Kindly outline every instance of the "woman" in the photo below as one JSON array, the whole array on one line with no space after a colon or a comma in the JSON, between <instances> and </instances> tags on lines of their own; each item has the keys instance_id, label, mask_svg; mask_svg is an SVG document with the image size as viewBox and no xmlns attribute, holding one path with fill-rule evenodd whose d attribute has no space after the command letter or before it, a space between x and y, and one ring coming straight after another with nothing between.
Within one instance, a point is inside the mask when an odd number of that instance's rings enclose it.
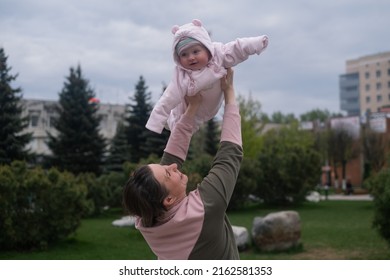
<instances>
[{"instance_id":1,"label":"woman","mask_svg":"<svg viewBox=\"0 0 390 280\"><path fill-rule=\"evenodd\" d=\"M201 93L188 98L189 106L172 132L165 149L160 164L151 164L140 167L132 175L126 184L124 190L124 204L129 213L136 216L136 225L153 251L159 259L239 259L239 255L231 225L225 213L235 186L243 155L239 109L236 103L233 85L233 71L228 69L226 77L221 79L221 86L224 92L225 104L220 143L220 147L216 155L209 173L193 192L186 194L186 189L188 178L180 169L187 155L197 111L201 103Z\"/></svg>"}]
</instances>

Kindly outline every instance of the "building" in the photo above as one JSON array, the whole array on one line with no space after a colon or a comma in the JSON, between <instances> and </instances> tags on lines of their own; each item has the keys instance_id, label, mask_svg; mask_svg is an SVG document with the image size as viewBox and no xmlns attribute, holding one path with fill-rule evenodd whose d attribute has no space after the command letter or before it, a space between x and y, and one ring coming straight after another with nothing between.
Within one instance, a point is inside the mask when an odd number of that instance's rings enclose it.
<instances>
[{"instance_id":1,"label":"building","mask_svg":"<svg viewBox=\"0 0 390 280\"><path fill-rule=\"evenodd\" d=\"M57 133L53 125L53 120L58 117L55 108L59 103L55 101L43 100L23 99L22 102L23 108L22 117L29 116L29 124L25 132L31 132L33 135L32 140L29 145L30 150L36 154L45 155L50 154L50 150L46 144L48 138L47 131L53 135ZM125 105L99 104L99 109L98 113L102 118L100 125L100 132L107 140L111 140L115 136L117 125L124 115L125 111Z\"/></svg>"},{"instance_id":2,"label":"building","mask_svg":"<svg viewBox=\"0 0 390 280\"><path fill-rule=\"evenodd\" d=\"M346 61L346 73L339 76L340 105L340 109L347 112L347 116L361 116L376 112L380 112L383 108L390 107L390 52L385 52L383 53L369 55Z\"/></svg>"}]
</instances>

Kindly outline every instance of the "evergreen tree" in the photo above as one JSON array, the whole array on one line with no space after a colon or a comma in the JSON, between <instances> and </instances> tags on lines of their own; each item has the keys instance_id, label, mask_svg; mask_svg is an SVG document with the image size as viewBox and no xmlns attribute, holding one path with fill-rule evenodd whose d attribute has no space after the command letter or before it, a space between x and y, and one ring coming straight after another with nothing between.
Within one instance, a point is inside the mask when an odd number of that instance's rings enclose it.
<instances>
[{"instance_id":1,"label":"evergreen tree","mask_svg":"<svg viewBox=\"0 0 390 280\"><path fill-rule=\"evenodd\" d=\"M58 109L59 117L54 126L58 133L56 136L49 134L49 138L48 145L53 154L51 159L52 164L63 170L67 170L76 174L87 172L92 172L98 175L101 171L101 167L105 150L105 141L103 137L99 132L99 124L101 119L97 114L99 104L93 101L95 97L94 91L90 88L89 83L82 75L81 67L79 65L77 69L71 68L69 77L67 77L62 90L59 94L60 99Z\"/></svg>"},{"instance_id":2,"label":"evergreen tree","mask_svg":"<svg viewBox=\"0 0 390 280\"><path fill-rule=\"evenodd\" d=\"M107 158L106 165L106 171L116 171L120 172L123 171L123 163L130 160L129 150L128 148L126 132L125 127L122 122L119 122L117 127L115 136L111 141L111 145L109 149L109 154Z\"/></svg>"},{"instance_id":3,"label":"evergreen tree","mask_svg":"<svg viewBox=\"0 0 390 280\"><path fill-rule=\"evenodd\" d=\"M12 75L9 73L12 68L7 66L7 61L8 57L6 56L3 48L0 48L0 164L8 164L14 160L27 160L29 156L29 152L26 148L26 146L30 141L32 137L32 133L23 133L23 131L28 125L28 118L21 118L22 109L21 101L22 97L21 88L13 88L11 84L12 81L16 80L17 75Z\"/></svg>"},{"instance_id":4,"label":"evergreen tree","mask_svg":"<svg viewBox=\"0 0 390 280\"><path fill-rule=\"evenodd\" d=\"M218 126L215 120L215 118L213 118L206 123L205 140L205 152L214 157L218 149L219 143L219 133Z\"/></svg>"},{"instance_id":5,"label":"evergreen tree","mask_svg":"<svg viewBox=\"0 0 390 280\"><path fill-rule=\"evenodd\" d=\"M141 144L141 148L146 154L153 155L151 154L158 156L156 157L161 157L162 155L170 135L170 131L164 128L161 134L158 134L154 132L147 130L145 131L146 135L145 136L147 140L146 141L142 146ZM161 94L163 94L166 88L166 85L163 85L162 92Z\"/></svg>"},{"instance_id":6,"label":"evergreen tree","mask_svg":"<svg viewBox=\"0 0 390 280\"><path fill-rule=\"evenodd\" d=\"M148 87L146 86L144 78L140 76L139 80L135 87L135 95L131 98L132 103L127 105L126 112L126 117L125 121L126 131L127 138L130 151L131 157L130 161L134 163L138 163L140 159L148 157L150 153L146 150L142 148L144 146L151 134L145 127L147 121L152 110L152 106L150 102L151 98L151 93L147 91Z\"/></svg>"}]
</instances>

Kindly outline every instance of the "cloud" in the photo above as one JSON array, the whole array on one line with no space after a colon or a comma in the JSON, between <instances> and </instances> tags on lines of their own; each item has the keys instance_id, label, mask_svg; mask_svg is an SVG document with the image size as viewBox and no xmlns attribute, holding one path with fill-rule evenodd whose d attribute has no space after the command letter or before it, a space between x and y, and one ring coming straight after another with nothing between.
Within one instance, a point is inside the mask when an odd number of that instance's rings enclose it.
<instances>
[{"instance_id":1,"label":"cloud","mask_svg":"<svg viewBox=\"0 0 390 280\"><path fill-rule=\"evenodd\" d=\"M80 64L85 77L89 80L102 102L127 102L140 76L144 77L155 102L159 98L163 84L169 82L174 65L171 54L172 35L170 31L173 25L186 23L195 18L201 19L216 41L227 42L239 37L267 34L270 38L269 48L259 56L254 56L236 67L235 82L238 91L259 100L263 105L263 110L268 113L279 111L298 115L316 108L325 108L332 112L339 112L338 76L344 72L345 60L379 52L389 51L390 41L388 34L390 2L383 0L334 0L315 2L307 0L289 1L208 1L118 0L114 2L99 0L70 0L66 1L52 0L2 0L0 6L0 46L4 47L13 73L20 73L16 83L22 87L26 98L57 99L70 68Z\"/></svg>"}]
</instances>

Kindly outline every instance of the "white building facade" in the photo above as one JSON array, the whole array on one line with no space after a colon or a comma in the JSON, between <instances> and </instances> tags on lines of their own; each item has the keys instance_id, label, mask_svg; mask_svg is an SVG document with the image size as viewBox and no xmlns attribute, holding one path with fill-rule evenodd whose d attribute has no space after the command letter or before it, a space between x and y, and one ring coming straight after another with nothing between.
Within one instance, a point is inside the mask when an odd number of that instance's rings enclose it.
<instances>
[{"instance_id":1,"label":"white building facade","mask_svg":"<svg viewBox=\"0 0 390 280\"><path fill-rule=\"evenodd\" d=\"M55 136L57 132L53 126L53 122L58 116L55 109L58 103L57 101L24 99L22 101L23 110L22 117L29 116L29 124L24 132L31 132L33 136L31 141L28 147L30 148L32 152L42 155L49 155L51 152L46 143L48 139L48 132ZM100 132L108 142L115 136L117 125L122 120L125 113L125 105L99 104L98 114L102 119L100 125Z\"/></svg>"}]
</instances>

